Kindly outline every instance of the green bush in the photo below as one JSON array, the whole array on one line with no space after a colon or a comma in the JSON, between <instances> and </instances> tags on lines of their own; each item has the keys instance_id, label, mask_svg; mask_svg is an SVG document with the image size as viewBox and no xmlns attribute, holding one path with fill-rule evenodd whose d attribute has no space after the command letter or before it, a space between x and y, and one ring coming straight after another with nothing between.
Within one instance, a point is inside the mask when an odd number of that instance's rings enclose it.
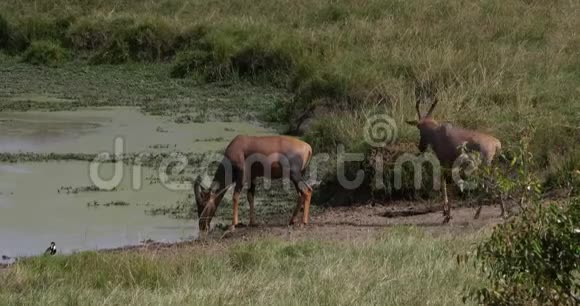
<instances>
[{"instance_id":1,"label":"green bush","mask_svg":"<svg viewBox=\"0 0 580 306\"><path fill-rule=\"evenodd\" d=\"M5 49L7 46L8 42L10 38L9 26L7 21L6 20L1 14L0 16L0 49Z\"/></svg>"},{"instance_id":2,"label":"green bush","mask_svg":"<svg viewBox=\"0 0 580 306\"><path fill-rule=\"evenodd\" d=\"M92 61L95 64L121 64L129 60L150 62L155 61L161 61L173 57L176 51L176 40L179 32L177 27L159 18L148 18L141 20L131 17L121 16L113 19L101 18L82 18L70 27L66 35L73 49L80 50L95 51Z\"/></svg>"},{"instance_id":3,"label":"green bush","mask_svg":"<svg viewBox=\"0 0 580 306\"><path fill-rule=\"evenodd\" d=\"M346 78L336 73L326 72L309 76L302 80L294 80L296 96L299 103L305 104L318 99L326 98L338 101L344 100L348 98L350 87Z\"/></svg>"},{"instance_id":4,"label":"green bush","mask_svg":"<svg viewBox=\"0 0 580 306\"><path fill-rule=\"evenodd\" d=\"M76 50L92 50L90 51L98 50L106 46L107 41L111 39L112 34L112 22L108 22L104 19L92 17L93 18L86 17L82 17L68 29L67 38L70 43L72 48Z\"/></svg>"},{"instance_id":5,"label":"green bush","mask_svg":"<svg viewBox=\"0 0 580 306\"><path fill-rule=\"evenodd\" d=\"M202 50L196 50L188 51L190 50L179 53L177 55L173 65L170 73L171 77L177 78L181 78L192 75L197 74L204 76L211 75L214 68L215 61L213 56L211 52L206 51Z\"/></svg>"},{"instance_id":6,"label":"green bush","mask_svg":"<svg viewBox=\"0 0 580 306\"><path fill-rule=\"evenodd\" d=\"M30 42L12 25L0 14L0 49L4 50L10 54L14 54L27 48Z\"/></svg>"},{"instance_id":7,"label":"green bush","mask_svg":"<svg viewBox=\"0 0 580 306\"><path fill-rule=\"evenodd\" d=\"M572 305L579 302L580 286L580 199L576 198L560 205L553 204L545 205L535 202L524 209L520 216L507 223L498 225L490 237L476 249L476 263L488 281L486 286L472 291L469 297L479 303L487 305L531 305L535 304Z\"/></svg>"},{"instance_id":8,"label":"green bush","mask_svg":"<svg viewBox=\"0 0 580 306\"><path fill-rule=\"evenodd\" d=\"M270 81L274 82L276 73L287 74L293 68L293 63L291 55L286 53L283 49L271 49L260 44L255 44L244 48L235 54L232 59L232 64L235 70L242 76L256 77L261 76L275 76Z\"/></svg>"},{"instance_id":9,"label":"green bush","mask_svg":"<svg viewBox=\"0 0 580 306\"><path fill-rule=\"evenodd\" d=\"M120 64L128 62L131 58L129 51L129 46L124 40L120 39L113 39L108 42L106 46L101 49L95 54L90 58L90 63L95 65L100 64Z\"/></svg>"},{"instance_id":10,"label":"green bush","mask_svg":"<svg viewBox=\"0 0 580 306\"><path fill-rule=\"evenodd\" d=\"M206 25L195 25L193 26L189 26L182 30L177 34L175 38L174 45L175 50L188 50L197 49L208 50L211 48L207 42L207 36L211 29Z\"/></svg>"},{"instance_id":11,"label":"green bush","mask_svg":"<svg viewBox=\"0 0 580 306\"><path fill-rule=\"evenodd\" d=\"M29 47L24 53L21 61L36 65L57 66L66 60L67 56L67 51L58 44L54 42L50 41L33 41Z\"/></svg>"},{"instance_id":12,"label":"green bush","mask_svg":"<svg viewBox=\"0 0 580 306\"><path fill-rule=\"evenodd\" d=\"M230 77L240 77L248 79L262 79L268 83L281 84L280 80L286 79L294 64L291 54L282 47L275 47L266 45L262 41L269 41L268 32L262 33L257 36L248 30L234 30L227 28L208 31L204 28L196 29L184 35L180 35L175 44L185 46L185 50L179 53L175 59L171 74L172 77L183 77L193 74L203 75L209 81L215 81Z\"/></svg>"},{"instance_id":13,"label":"green bush","mask_svg":"<svg viewBox=\"0 0 580 306\"><path fill-rule=\"evenodd\" d=\"M158 61L166 59L174 55L175 51L174 47L173 47L177 31L166 22L160 19L151 19L140 22L129 28L124 34L124 39L129 47L129 52L133 60L138 61Z\"/></svg>"}]
</instances>

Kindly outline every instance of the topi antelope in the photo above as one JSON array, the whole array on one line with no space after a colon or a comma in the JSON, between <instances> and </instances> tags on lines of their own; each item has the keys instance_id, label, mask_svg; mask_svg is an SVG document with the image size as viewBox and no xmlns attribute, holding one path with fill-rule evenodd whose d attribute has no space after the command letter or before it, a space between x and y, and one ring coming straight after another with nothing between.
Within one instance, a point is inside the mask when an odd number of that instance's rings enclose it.
<instances>
[{"instance_id":1,"label":"topi antelope","mask_svg":"<svg viewBox=\"0 0 580 306\"><path fill-rule=\"evenodd\" d=\"M491 135L454 126L448 123L439 123L432 118L432 114L438 102L436 95L428 88L420 85L415 87L416 109L419 120L410 120L406 122L417 127L420 133L420 141L418 147L421 152L425 152L430 145L440 163L444 167L450 169L461 154L460 147L464 146L469 151L474 152L478 152L483 161L486 165L490 165L494 157L501 148L501 144L499 140ZM450 222L451 216L447 195L446 179L443 175L443 193L444 197L443 206L444 223ZM420 104L427 96L431 97L432 102L431 106L426 115L422 116L420 109ZM501 213L503 217L505 213L503 204L500 200ZM476 212L475 219L479 216L481 205Z\"/></svg>"},{"instance_id":2,"label":"topi antelope","mask_svg":"<svg viewBox=\"0 0 580 306\"><path fill-rule=\"evenodd\" d=\"M247 194L250 212L249 221L250 226L256 226L254 207L254 195L257 178L262 177L269 179L289 178L294 185L300 197L289 223L294 225L296 216L301 208L304 208L302 224L308 224L310 202L312 194L312 188L304 181L302 176L312 156L312 150L310 145L293 137L283 136L245 136L239 135L232 140L225 151L224 157L217 169L209 189L202 190L199 177L194 184L194 190L199 220L200 231L206 231L209 227L211 221L224 194L231 185L235 184L233 198L233 219L231 229L238 225L238 211L239 197L245 183L249 182L250 184Z\"/></svg>"}]
</instances>

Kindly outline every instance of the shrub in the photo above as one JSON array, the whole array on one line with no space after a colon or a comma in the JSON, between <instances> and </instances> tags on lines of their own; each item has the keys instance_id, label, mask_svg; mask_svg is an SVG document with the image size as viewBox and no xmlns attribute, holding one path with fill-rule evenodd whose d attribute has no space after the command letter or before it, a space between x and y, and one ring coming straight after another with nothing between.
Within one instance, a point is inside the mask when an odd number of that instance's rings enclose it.
<instances>
[{"instance_id":1,"label":"shrub","mask_svg":"<svg viewBox=\"0 0 580 306\"><path fill-rule=\"evenodd\" d=\"M294 81L296 84L295 92L296 91L297 100L303 104L309 103L309 101L314 101L321 98L327 98L335 100L343 100L347 98L349 90L349 84L345 78L337 74L335 74L326 72L310 76L303 80L298 80Z\"/></svg>"},{"instance_id":2,"label":"shrub","mask_svg":"<svg viewBox=\"0 0 580 306\"><path fill-rule=\"evenodd\" d=\"M546 206L537 201L525 208L519 217L505 224L498 225L490 237L476 248L477 265L488 280L487 286L471 291L469 297L477 302L488 305L515 305L550 304L557 305L568 304L572 305L579 302L580 285L578 281L580 264L580 199L576 198L562 205L551 204Z\"/></svg>"},{"instance_id":3,"label":"shrub","mask_svg":"<svg viewBox=\"0 0 580 306\"><path fill-rule=\"evenodd\" d=\"M0 48L10 53L15 53L26 49L29 45L29 41L18 31L0 14Z\"/></svg>"},{"instance_id":4,"label":"shrub","mask_svg":"<svg viewBox=\"0 0 580 306\"><path fill-rule=\"evenodd\" d=\"M32 64L37 65L56 66L60 64L66 60L67 56L67 51L58 44L51 41L34 41L25 52L22 57L22 61Z\"/></svg>"},{"instance_id":5,"label":"shrub","mask_svg":"<svg viewBox=\"0 0 580 306\"><path fill-rule=\"evenodd\" d=\"M10 35L8 23L1 14L0 16L0 49L2 49L6 48L10 37Z\"/></svg>"},{"instance_id":6,"label":"shrub","mask_svg":"<svg viewBox=\"0 0 580 306\"><path fill-rule=\"evenodd\" d=\"M203 75L207 81L223 80L224 78L239 77L252 80L261 80L267 83L279 86L284 85L294 67L293 50L287 50L284 40L274 41L270 34L272 30L256 29L234 29L227 27L220 27L210 31L204 27L194 27L176 37L174 48L184 48L177 56L171 73L171 77L184 77L195 73Z\"/></svg>"},{"instance_id":7,"label":"shrub","mask_svg":"<svg viewBox=\"0 0 580 306\"><path fill-rule=\"evenodd\" d=\"M113 39L103 48L90 58L90 64L120 64L128 62L130 59L129 47L125 41L121 39Z\"/></svg>"},{"instance_id":8,"label":"shrub","mask_svg":"<svg viewBox=\"0 0 580 306\"><path fill-rule=\"evenodd\" d=\"M543 191L541 182L535 171L535 159L533 154L528 150L529 146L525 138L520 141L521 146L511 150L509 150L497 157L497 161L492 166L487 166L479 165L474 177L474 183L478 184L475 194L479 192L480 200L487 201L501 201L512 200L517 201L521 208L527 203L539 200Z\"/></svg>"},{"instance_id":9,"label":"shrub","mask_svg":"<svg viewBox=\"0 0 580 306\"><path fill-rule=\"evenodd\" d=\"M235 54L232 59L232 64L235 70L242 76L256 77L261 75L272 76L278 72L286 75L293 65L291 56L281 49L271 49L259 44L255 44L244 48ZM275 81L272 78L271 81Z\"/></svg>"},{"instance_id":10,"label":"shrub","mask_svg":"<svg viewBox=\"0 0 580 306\"><path fill-rule=\"evenodd\" d=\"M185 50L198 49L209 50L209 45L206 38L210 30L208 26L204 25L195 25L182 30L177 34L175 38L174 45L175 50Z\"/></svg>"},{"instance_id":11,"label":"shrub","mask_svg":"<svg viewBox=\"0 0 580 306\"><path fill-rule=\"evenodd\" d=\"M97 50L104 47L112 35L111 28L107 22L104 19L83 17L70 27L66 35L73 49L78 50Z\"/></svg>"},{"instance_id":12,"label":"shrub","mask_svg":"<svg viewBox=\"0 0 580 306\"><path fill-rule=\"evenodd\" d=\"M160 19L153 20L148 20L139 23L131 27L123 33L124 38L129 48L129 52L133 60L140 61L157 61L168 58L173 55L175 51L173 47L177 31L166 22Z\"/></svg>"},{"instance_id":13,"label":"shrub","mask_svg":"<svg viewBox=\"0 0 580 306\"><path fill-rule=\"evenodd\" d=\"M153 19L137 20L133 17L122 16L113 19L97 18L83 18L72 26L67 33L67 37L74 49L79 50L97 51L91 63L98 64L118 64L126 62L130 59L136 61L160 61L171 57L175 54L176 40L179 29L162 19Z\"/></svg>"},{"instance_id":14,"label":"shrub","mask_svg":"<svg viewBox=\"0 0 580 306\"><path fill-rule=\"evenodd\" d=\"M177 55L170 73L171 77L177 78L181 78L198 73L205 76L206 74L211 73L212 68L215 62L213 56L210 52L202 50L189 50L181 52Z\"/></svg>"}]
</instances>

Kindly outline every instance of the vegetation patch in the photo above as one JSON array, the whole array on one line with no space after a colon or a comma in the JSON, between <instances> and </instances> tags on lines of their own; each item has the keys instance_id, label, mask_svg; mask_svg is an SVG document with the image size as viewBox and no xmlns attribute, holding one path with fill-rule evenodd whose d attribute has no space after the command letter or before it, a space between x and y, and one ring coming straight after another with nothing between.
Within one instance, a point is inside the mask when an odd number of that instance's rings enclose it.
<instances>
[{"instance_id":1,"label":"vegetation patch","mask_svg":"<svg viewBox=\"0 0 580 306\"><path fill-rule=\"evenodd\" d=\"M96 201L92 201L87 203L87 207L99 207L104 206L102 207L117 206L129 206L130 204L130 203L123 201L113 201L102 203Z\"/></svg>"},{"instance_id":2,"label":"vegetation patch","mask_svg":"<svg viewBox=\"0 0 580 306\"><path fill-rule=\"evenodd\" d=\"M0 16L0 49L5 49L7 46L10 39L10 32L9 25L5 18L1 15Z\"/></svg>"},{"instance_id":3,"label":"vegetation patch","mask_svg":"<svg viewBox=\"0 0 580 306\"><path fill-rule=\"evenodd\" d=\"M112 189L101 189L96 186L93 185L89 186L83 186L79 187L65 186L60 187L57 191L57 193L74 194L76 194L84 192L110 192L117 191L116 187Z\"/></svg>"},{"instance_id":4,"label":"vegetation patch","mask_svg":"<svg viewBox=\"0 0 580 306\"><path fill-rule=\"evenodd\" d=\"M187 199L179 201L171 206L150 208L150 209L145 210L145 213L152 216L162 215L163 216L169 216L173 218L182 219L192 219L196 213L193 210L193 200L192 195L188 195Z\"/></svg>"},{"instance_id":5,"label":"vegetation patch","mask_svg":"<svg viewBox=\"0 0 580 306\"><path fill-rule=\"evenodd\" d=\"M213 138L207 138L199 139L195 139L194 142L220 142L224 141L224 138L222 137L215 137Z\"/></svg>"},{"instance_id":6,"label":"vegetation patch","mask_svg":"<svg viewBox=\"0 0 580 306\"><path fill-rule=\"evenodd\" d=\"M64 154L52 153L42 154L44 153L0 153L0 162L7 162L11 163L22 162L54 161L78 160L81 161L90 161L94 160L97 156L97 154L68 153Z\"/></svg>"},{"instance_id":7,"label":"vegetation patch","mask_svg":"<svg viewBox=\"0 0 580 306\"><path fill-rule=\"evenodd\" d=\"M49 41L34 41L22 55L22 61L32 64L37 65L44 65L53 67L57 66L61 64L66 60L67 56L67 51L56 43Z\"/></svg>"},{"instance_id":8,"label":"vegetation patch","mask_svg":"<svg viewBox=\"0 0 580 306\"><path fill-rule=\"evenodd\" d=\"M479 246L475 254L481 272L488 280L485 287L471 291L471 298L486 305L525 304L560 305L573 305L580 302L580 235L580 199L576 198L559 204L544 205L537 202L526 207L519 217L505 224L498 225L490 237Z\"/></svg>"},{"instance_id":9,"label":"vegetation patch","mask_svg":"<svg viewBox=\"0 0 580 306\"><path fill-rule=\"evenodd\" d=\"M199 252L199 249L186 249L182 252L121 252L107 253L85 252L68 256L55 256L24 259L8 270L0 274L0 298L10 304L34 302L41 303L56 300L78 304L129 303L164 303L177 302L181 304L228 304L242 301L254 304L279 304L281 300L291 304L307 301L317 304L340 304L345 301L369 304L379 302L394 305L420 304L426 300L438 305L460 304L463 287L480 285L472 267L463 267L456 264L455 255L477 240L477 236L455 237L449 235L434 237L417 229L393 228L383 234L370 240L337 242L315 241L286 241L271 239L222 246L214 253ZM54 279L60 280L56 285Z\"/></svg>"}]
</instances>

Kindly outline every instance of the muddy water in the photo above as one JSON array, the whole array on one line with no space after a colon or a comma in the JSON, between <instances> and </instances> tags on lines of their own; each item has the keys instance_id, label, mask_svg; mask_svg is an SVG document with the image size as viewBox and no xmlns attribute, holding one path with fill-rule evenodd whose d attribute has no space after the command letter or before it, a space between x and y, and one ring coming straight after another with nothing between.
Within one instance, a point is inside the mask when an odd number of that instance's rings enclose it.
<instances>
[{"instance_id":1,"label":"muddy water","mask_svg":"<svg viewBox=\"0 0 580 306\"><path fill-rule=\"evenodd\" d=\"M157 241L176 241L197 236L197 226L193 220L181 220L163 216L150 216L144 211L157 207L167 207L187 199L188 191L170 191L157 182L150 183L146 178L157 175L153 169L143 168L141 189L135 191L132 186L131 168L126 165L123 179L117 190L108 192L102 191L80 192L73 195L58 189L62 187L84 187L93 186L89 174L89 163L77 161L65 162L48 162L4 164L0 163L0 255L15 256L28 256L42 253L51 241L55 241L60 252L134 245L148 238ZM97 153L103 151L111 151L115 136L124 136L126 152L177 150L188 152L202 152L212 150L221 150L237 134L271 134L271 131L245 123L205 123L177 124L166 118L146 116L132 108L108 108L66 112L0 113L0 152L75 153ZM101 204L117 201L128 202L127 206L102 206L94 207L86 205L95 201ZM101 168L101 178L110 177L114 164L108 164Z\"/></svg>"},{"instance_id":2,"label":"muddy water","mask_svg":"<svg viewBox=\"0 0 580 306\"><path fill-rule=\"evenodd\" d=\"M222 149L236 134L271 134L271 131L249 123L237 122L220 122L190 123L184 124L176 123L170 118L145 115L135 108L124 107L86 109L77 111L41 112L0 112L0 152L66 153L96 153L104 151L112 151L115 138L121 136L124 140L125 152L130 153L149 151L165 151L202 152Z\"/></svg>"}]
</instances>

